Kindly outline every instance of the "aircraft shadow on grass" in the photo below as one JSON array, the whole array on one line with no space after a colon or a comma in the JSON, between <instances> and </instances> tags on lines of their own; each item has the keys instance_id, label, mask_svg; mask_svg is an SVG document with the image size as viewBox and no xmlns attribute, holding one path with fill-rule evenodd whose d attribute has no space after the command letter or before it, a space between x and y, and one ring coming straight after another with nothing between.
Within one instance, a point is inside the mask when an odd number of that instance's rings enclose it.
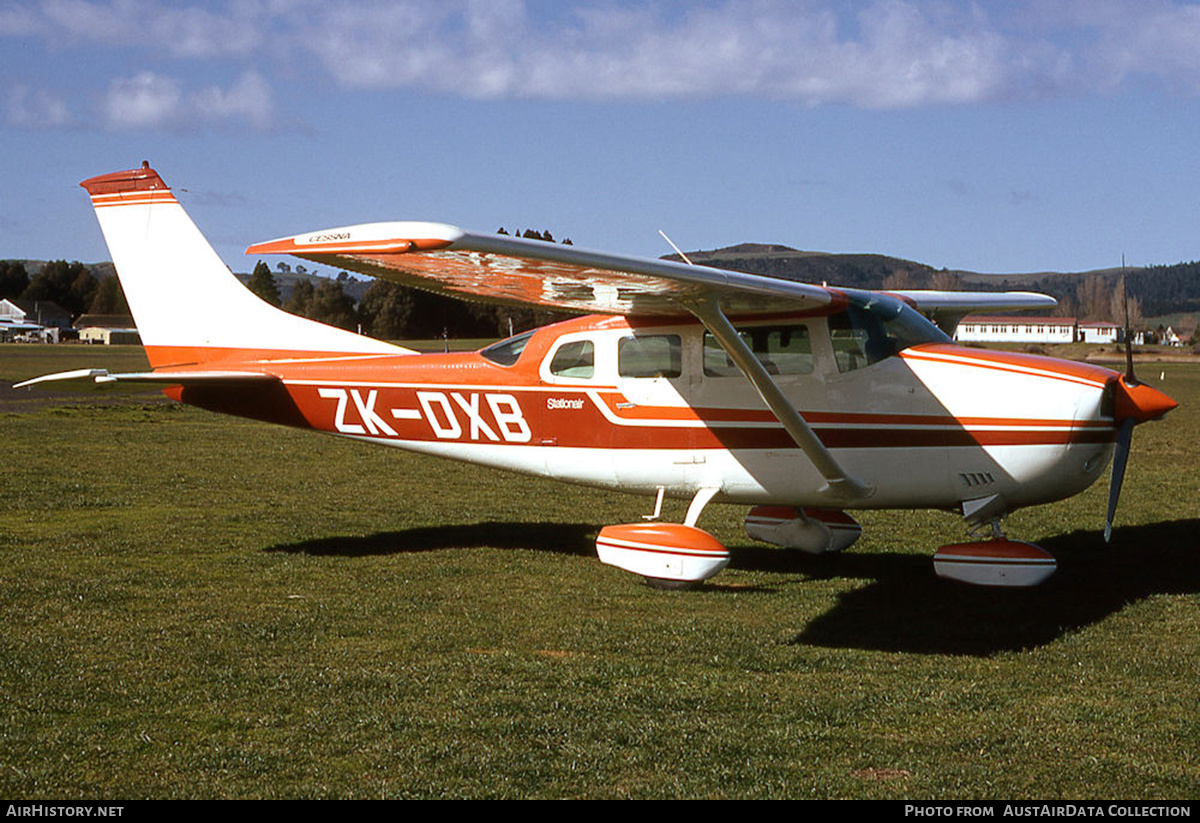
<instances>
[{"instance_id":1,"label":"aircraft shadow on grass","mask_svg":"<svg viewBox=\"0 0 1200 823\"><path fill-rule=\"evenodd\" d=\"M484 522L480 523L419 528L359 536L335 536L270 547L266 551L294 553L318 556L339 556L354 557L408 553L459 548L489 547L496 548L529 548L569 555L594 555L596 527L592 524Z\"/></svg>"},{"instance_id":2,"label":"aircraft shadow on grass","mask_svg":"<svg viewBox=\"0 0 1200 823\"><path fill-rule=\"evenodd\" d=\"M997 589L967 585L935 577L931 555L848 552L815 556L772 548L745 546L733 548L730 567L817 579L864 579L868 585L841 595L836 607L811 622L790 641L794 644L922 653L979 656L1040 646L1119 611L1128 603L1156 594L1200 593L1200 575L1196 535L1200 533L1200 520L1192 519L1115 529L1113 543L1105 545L1098 531L1078 531L1039 541L1039 545L1058 558L1058 572L1041 586L1027 589ZM523 548L577 556L594 556L595 525L571 523L486 522L410 529L363 536L337 536L274 546L265 551L355 557L478 547ZM747 589L714 582L699 587L705 591L746 593ZM750 590L769 594L773 587L759 587Z\"/></svg>"},{"instance_id":3,"label":"aircraft shadow on grass","mask_svg":"<svg viewBox=\"0 0 1200 823\"><path fill-rule=\"evenodd\" d=\"M1058 571L1045 584L1027 589L977 587L940 579L933 574L932 558L918 555L843 555L796 558L792 569L817 577L859 577L874 580L867 586L841 595L837 606L808 625L791 640L794 644L926 653L984 656L997 652L1021 650L1048 644L1065 634L1104 619L1130 603L1157 594L1200 593L1200 571L1196 536L1200 531L1200 520L1191 519L1115 529L1112 544L1105 544L1099 531L1077 531L1039 541L1039 545L1058 558Z\"/></svg>"}]
</instances>

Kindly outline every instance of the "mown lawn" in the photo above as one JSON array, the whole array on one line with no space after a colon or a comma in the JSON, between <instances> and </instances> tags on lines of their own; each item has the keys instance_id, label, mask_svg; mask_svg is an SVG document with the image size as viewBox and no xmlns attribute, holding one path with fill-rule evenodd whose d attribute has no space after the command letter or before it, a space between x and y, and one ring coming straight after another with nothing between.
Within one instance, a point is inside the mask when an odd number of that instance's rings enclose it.
<instances>
[{"instance_id":1,"label":"mown lawn","mask_svg":"<svg viewBox=\"0 0 1200 823\"><path fill-rule=\"evenodd\" d=\"M1200 523L1196 466L1200 463L1200 366L1170 365L1142 371L1184 404L1164 422L1138 428L1112 546L1101 541L1106 487L1010 518L1010 535L1037 542L1060 558L1059 573L1035 591L988 591L937 580L929 557L938 544L962 538L960 520L943 513L864 512L864 538L843 557L802 558L748 541L740 527L741 509L713 506L700 523L736 550L732 567L696 592L661 592L596 561L592 540L603 524L633 521L652 507L649 500L551 483L214 415L145 396L2 393L0 428L6 462L0 484L0 795L12 798L263 797L658 797L1194 799L1200 795ZM0 346L0 385L43 372L95 364L138 369L138 350Z\"/></svg>"}]
</instances>

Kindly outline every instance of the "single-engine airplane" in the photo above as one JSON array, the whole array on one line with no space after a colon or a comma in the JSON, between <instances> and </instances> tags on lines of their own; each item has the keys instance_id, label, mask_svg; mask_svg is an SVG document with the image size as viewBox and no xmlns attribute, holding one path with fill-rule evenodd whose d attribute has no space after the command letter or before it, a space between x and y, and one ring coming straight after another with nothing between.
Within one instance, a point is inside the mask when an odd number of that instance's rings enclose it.
<instances>
[{"instance_id":1,"label":"single-engine airplane","mask_svg":"<svg viewBox=\"0 0 1200 823\"><path fill-rule=\"evenodd\" d=\"M691 499L683 524L649 521L604 527L597 540L598 558L664 587L684 587L712 577L730 561L728 548L695 524L712 501L751 506L744 525L752 538L813 553L843 550L861 535L847 509L932 508L960 511L973 533L990 529L989 538L942 547L933 558L940 576L984 585L1033 586L1052 574L1056 561L1042 548L1005 538L1000 523L1010 510L1071 497L1094 483L1115 453L1105 535L1110 531L1134 426L1174 409L1173 399L1127 375L1067 360L959 347L922 312L948 330L966 313L1054 306L1053 298L1032 293L876 292L833 288L662 260L639 259L423 222L384 222L322 230L249 246L247 254L281 253L463 298L567 309L589 314L520 334L473 353L424 354L280 311L248 291L221 261L153 168L143 167L84 180L152 366L150 372L119 374L92 368L35 378L19 386L64 379L157 384L175 400L216 411L577 483L656 496Z\"/></svg>"}]
</instances>

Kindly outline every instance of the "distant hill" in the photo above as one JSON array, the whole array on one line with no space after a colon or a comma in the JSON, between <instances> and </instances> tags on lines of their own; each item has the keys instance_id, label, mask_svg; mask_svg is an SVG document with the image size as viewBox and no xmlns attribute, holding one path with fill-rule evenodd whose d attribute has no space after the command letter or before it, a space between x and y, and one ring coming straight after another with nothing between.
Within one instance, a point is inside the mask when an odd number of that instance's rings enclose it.
<instances>
[{"instance_id":1,"label":"distant hill","mask_svg":"<svg viewBox=\"0 0 1200 823\"><path fill-rule=\"evenodd\" d=\"M865 289L892 288L932 288L928 285L937 273L931 266L877 254L834 254L798 250L778 244L744 243L710 251L687 252L689 259L698 264L804 282L819 283ZM671 255L664 259L680 260L679 255Z\"/></svg>"},{"instance_id":2,"label":"distant hill","mask_svg":"<svg viewBox=\"0 0 1200 823\"><path fill-rule=\"evenodd\" d=\"M103 261L102 262L82 264L98 281L108 275L115 273L115 267L110 261ZM49 261L41 260L18 259L14 261L24 265L26 271L31 278L37 275Z\"/></svg>"}]
</instances>

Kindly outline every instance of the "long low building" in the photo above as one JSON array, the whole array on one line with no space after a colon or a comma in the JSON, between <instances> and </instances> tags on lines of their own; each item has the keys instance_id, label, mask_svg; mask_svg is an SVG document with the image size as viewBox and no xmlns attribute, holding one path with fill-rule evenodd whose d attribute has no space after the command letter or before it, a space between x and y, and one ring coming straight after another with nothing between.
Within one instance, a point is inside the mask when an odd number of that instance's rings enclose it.
<instances>
[{"instance_id":1,"label":"long low building","mask_svg":"<svg viewBox=\"0 0 1200 823\"><path fill-rule=\"evenodd\" d=\"M955 339L961 342L1057 343L1081 342L1102 344L1123 342L1124 338L1123 329L1119 324L1106 321L1078 321L1072 317L1015 317L980 315L964 317L956 330Z\"/></svg>"},{"instance_id":2,"label":"long low building","mask_svg":"<svg viewBox=\"0 0 1200 823\"><path fill-rule=\"evenodd\" d=\"M1077 340L1077 323L1074 317L1022 317L983 315L971 315L961 319L954 337L960 342L1062 343L1071 343Z\"/></svg>"}]
</instances>

